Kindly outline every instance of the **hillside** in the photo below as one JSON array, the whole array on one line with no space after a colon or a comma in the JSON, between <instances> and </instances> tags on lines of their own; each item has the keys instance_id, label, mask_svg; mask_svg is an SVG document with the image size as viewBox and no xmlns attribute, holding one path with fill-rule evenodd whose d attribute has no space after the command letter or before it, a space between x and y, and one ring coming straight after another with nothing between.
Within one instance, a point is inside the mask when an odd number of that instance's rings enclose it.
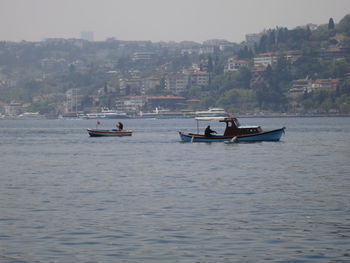
<instances>
[{"instance_id":1,"label":"hillside","mask_svg":"<svg viewBox=\"0 0 350 263\"><path fill-rule=\"evenodd\" d=\"M141 110L150 111L156 106L172 110L191 109L201 109L213 106L218 106L235 113L279 112L298 113L350 113L350 14L337 23L331 19L322 26L308 25L291 29L279 27L254 34L254 41L248 40L239 44L229 42L225 40L210 40L201 44L189 41L178 43L154 43L146 41L124 41L111 39L101 42L90 42L79 39L50 39L40 42L0 42L0 114L10 116L15 116L26 111L32 111L54 117L60 114L75 111L90 112L99 110L103 107L114 108L133 114ZM143 97L136 102L136 97Z\"/></svg>"}]
</instances>

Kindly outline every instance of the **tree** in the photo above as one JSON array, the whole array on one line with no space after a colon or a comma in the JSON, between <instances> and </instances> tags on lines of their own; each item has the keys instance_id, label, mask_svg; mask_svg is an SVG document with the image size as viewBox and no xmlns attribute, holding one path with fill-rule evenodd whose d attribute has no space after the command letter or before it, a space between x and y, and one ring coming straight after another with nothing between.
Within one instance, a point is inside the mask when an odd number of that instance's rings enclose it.
<instances>
[{"instance_id":1,"label":"tree","mask_svg":"<svg viewBox=\"0 0 350 263\"><path fill-rule=\"evenodd\" d=\"M246 46L245 46L239 50L237 54L237 58L240 59L251 59L253 57L253 53L251 49L250 49Z\"/></svg>"},{"instance_id":2,"label":"tree","mask_svg":"<svg viewBox=\"0 0 350 263\"><path fill-rule=\"evenodd\" d=\"M342 18L337 26L337 31L341 33L343 33L350 37L350 14L347 15L343 18Z\"/></svg>"},{"instance_id":3,"label":"tree","mask_svg":"<svg viewBox=\"0 0 350 263\"><path fill-rule=\"evenodd\" d=\"M267 35L263 35L260 40L258 47L258 53L262 53L267 52L268 44L268 39Z\"/></svg>"},{"instance_id":4,"label":"tree","mask_svg":"<svg viewBox=\"0 0 350 263\"><path fill-rule=\"evenodd\" d=\"M213 72L213 63L212 58L210 55L208 58L208 72L211 73Z\"/></svg>"},{"instance_id":5,"label":"tree","mask_svg":"<svg viewBox=\"0 0 350 263\"><path fill-rule=\"evenodd\" d=\"M330 18L329 21L328 26L328 30L334 30L335 26L333 19L334 18Z\"/></svg>"}]
</instances>

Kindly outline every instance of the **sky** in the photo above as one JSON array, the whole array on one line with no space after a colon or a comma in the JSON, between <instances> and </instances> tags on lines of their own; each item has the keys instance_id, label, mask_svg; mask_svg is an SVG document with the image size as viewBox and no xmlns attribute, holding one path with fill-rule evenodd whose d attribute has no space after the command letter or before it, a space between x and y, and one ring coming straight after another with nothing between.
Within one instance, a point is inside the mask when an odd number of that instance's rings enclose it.
<instances>
[{"instance_id":1,"label":"sky","mask_svg":"<svg viewBox=\"0 0 350 263\"><path fill-rule=\"evenodd\" d=\"M327 24L331 16L337 24L346 14L350 14L350 0L0 0L0 41L41 41L47 38L80 38L82 31L90 31L94 33L94 40L101 41L111 37L121 40L149 40L154 42L163 41L191 41L202 42L209 39L224 39L238 43L245 40L245 34L260 32L265 29L274 28L278 26L292 28L310 23L319 24Z\"/></svg>"}]
</instances>

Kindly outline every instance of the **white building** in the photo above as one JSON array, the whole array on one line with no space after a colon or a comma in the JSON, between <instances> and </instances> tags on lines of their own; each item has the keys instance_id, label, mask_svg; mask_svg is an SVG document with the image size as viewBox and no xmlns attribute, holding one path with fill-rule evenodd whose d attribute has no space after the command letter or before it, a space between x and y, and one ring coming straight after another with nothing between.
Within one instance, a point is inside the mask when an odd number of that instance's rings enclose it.
<instances>
[{"instance_id":1,"label":"white building","mask_svg":"<svg viewBox=\"0 0 350 263\"><path fill-rule=\"evenodd\" d=\"M126 97L122 97L116 100L116 107L119 111L126 112L136 112L140 111L145 104L146 102L146 97L144 96L124 96Z\"/></svg>"},{"instance_id":2,"label":"white building","mask_svg":"<svg viewBox=\"0 0 350 263\"><path fill-rule=\"evenodd\" d=\"M82 102L82 97L83 96L79 95L79 90L78 88L74 88L66 91L65 96L66 94L65 111L66 113L71 112L76 112L80 110L81 110Z\"/></svg>"},{"instance_id":3,"label":"white building","mask_svg":"<svg viewBox=\"0 0 350 263\"><path fill-rule=\"evenodd\" d=\"M270 52L268 53L263 53L259 54L255 57L254 58L254 67L262 67L260 66L266 67L270 65L272 65L276 63L278 58L276 54L277 53Z\"/></svg>"},{"instance_id":4,"label":"white building","mask_svg":"<svg viewBox=\"0 0 350 263\"><path fill-rule=\"evenodd\" d=\"M300 52L298 51L286 51L284 52L275 52L261 53L256 55L253 60L254 60L254 67L262 67L260 66L267 67L268 65L272 65L276 63L277 63L278 58L282 56L292 63L294 63L300 56Z\"/></svg>"},{"instance_id":5,"label":"white building","mask_svg":"<svg viewBox=\"0 0 350 263\"><path fill-rule=\"evenodd\" d=\"M289 95L296 97L299 96L303 95L305 93L309 93L315 91L322 91L320 90L329 91L335 91L342 80L338 79L314 79L316 80L308 79L299 79L293 81L292 84L291 88L289 90Z\"/></svg>"},{"instance_id":6,"label":"white building","mask_svg":"<svg viewBox=\"0 0 350 263\"><path fill-rule=\"evenodd\" d=\"M249 66L249 62L245 60L239 60L232 58L229 58L225 67L224 72L232 72L237 71L241 68L243 67L247 67Z\"/></svg>"},{"instance_id":7,"label":"white building","mask_svg":"<svg viewBox=\"0 0 350 263\"><path fill-rule=\"evenodd\" d=\"M153 59L154 55L154 53L152 52L135 52L133 55L133 61L148 61Z\"/></svg>"}]
</instances>

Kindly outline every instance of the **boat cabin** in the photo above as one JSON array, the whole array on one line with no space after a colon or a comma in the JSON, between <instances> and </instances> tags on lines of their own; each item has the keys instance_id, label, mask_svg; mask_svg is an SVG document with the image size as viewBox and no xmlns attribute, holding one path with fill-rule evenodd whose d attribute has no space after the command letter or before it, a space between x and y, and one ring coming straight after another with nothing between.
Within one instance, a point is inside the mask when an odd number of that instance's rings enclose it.
<instances>
[{"instance_id":1,"label":"boat cabin","mask_svg":"<svg viewBox=\"0 0 350 263\"><path fill-rule=\"evenodd\" d=\"M260 126L241 126L237 118L233 117L228 117L221 120L219 121L221 122L225 122L226 124L226 128L224 134L224 136L231 136L244 135L260 133L262 132L262 130Z\"/></svg>"}]
</instances>

